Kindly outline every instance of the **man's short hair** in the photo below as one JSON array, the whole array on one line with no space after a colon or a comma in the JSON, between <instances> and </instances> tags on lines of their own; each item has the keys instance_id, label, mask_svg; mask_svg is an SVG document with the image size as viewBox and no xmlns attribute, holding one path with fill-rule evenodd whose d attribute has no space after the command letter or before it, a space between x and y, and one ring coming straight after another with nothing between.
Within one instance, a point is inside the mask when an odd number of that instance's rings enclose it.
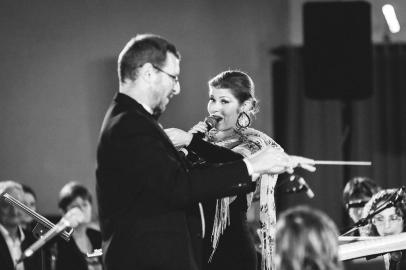
<instances>
[{"instance_id":1,"label":"man's short hair","mask_svg":"<svg viewBox=\"0 0 406 270\"><path fill-rule=\"evenodd\" d=\"M133 81L137 78L137 69L146 63L150 63L155 66L162 67L166 60L167 52L174 54L180 60L180 55L175 46L162 37L152 34L139 34L129 41L121 52L118 59L118 74L120 82L124 83L126 79Z\"/></svg>"}]
</instances>

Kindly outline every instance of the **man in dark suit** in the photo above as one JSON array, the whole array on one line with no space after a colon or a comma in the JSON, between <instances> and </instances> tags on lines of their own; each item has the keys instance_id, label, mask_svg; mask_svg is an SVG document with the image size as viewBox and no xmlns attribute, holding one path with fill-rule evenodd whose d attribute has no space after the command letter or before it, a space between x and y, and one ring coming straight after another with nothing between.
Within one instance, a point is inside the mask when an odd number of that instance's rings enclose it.
<instances>
[{"instance_id":1,"label":"man in dark suit","mask_svg":"<svg viewBox=\"0 0 406 270\"><path fill-rule=\"evenodd\" d=\"M20 259L22 252L32 244L36 240L30 231L23 230L21 226L22 220L22 211L0 199L0 268L3 270L17 270L21 269L28 270L41 270L41 257L40 252L35 253L32 257L25 259L22 263L16 264L17 260ZM0 194L6 192L15 198L20 201L24 201L24 193L21 185L13 181L0 181Z\"/></svg>"},{"instance_id":2,"label":"man in dark suit","mask_svg":"<svg viewBox=\"0 0 406 270\"><path fill-rule=\"evenodd\" d=\"M97 167L96 172L100 222L104 243L104 260L107 270L128 269L156 269L191 270L199 269L200 254L198 250L204 227L201 221L198 203L201 199L216 198L250 192L255 187L251 175L258 173L279 173L296 167L299 161L280 151L269 148L247 159L239 158L232 162L222 164L191 167L177 151L157 121L172 97L180 92L178 77L180 72L180 56L174 45L159 36L151 35L139 35L129 41L118 57L119 90L106 114L102 127L97 155ZM303 159L299 162L311 163L311 160Z\"/></svg>"}]
</instances>

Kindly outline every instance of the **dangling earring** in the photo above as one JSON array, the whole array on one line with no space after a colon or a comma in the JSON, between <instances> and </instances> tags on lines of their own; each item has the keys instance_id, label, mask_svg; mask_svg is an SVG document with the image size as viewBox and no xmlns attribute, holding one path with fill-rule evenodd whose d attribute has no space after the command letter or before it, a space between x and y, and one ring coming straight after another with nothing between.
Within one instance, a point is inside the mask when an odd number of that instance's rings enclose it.
<instances>
[{"instance_id":1,"label":"dangling earring","mask_svg":"<svg viewBox=\"0 0 406 270\"><path fill-rule=\"evenodd\" d=\"M248 115L245 111L242 111L239 115L237 119L237 120L236 124L238 129L242 128L246 128L250 125L251 121L250 117Z\"/></svg>"}]
</instances>

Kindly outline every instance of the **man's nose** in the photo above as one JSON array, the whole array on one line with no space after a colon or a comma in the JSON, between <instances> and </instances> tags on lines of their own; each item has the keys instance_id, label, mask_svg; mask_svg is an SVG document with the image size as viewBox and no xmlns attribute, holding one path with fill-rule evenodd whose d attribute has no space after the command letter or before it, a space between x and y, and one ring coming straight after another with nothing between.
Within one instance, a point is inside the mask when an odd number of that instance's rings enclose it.
<instances>
[{"instance_id":1,"label":"man's nose","mask_svg":"<svg viewBox=\"0 0 406 270\"><path fill-rule=\"evenodd\" d=\"M174 95L178 95L180 92L180 85L179 81L176 81L174 86L172 90Z\"/></svg>"}]
</instances>

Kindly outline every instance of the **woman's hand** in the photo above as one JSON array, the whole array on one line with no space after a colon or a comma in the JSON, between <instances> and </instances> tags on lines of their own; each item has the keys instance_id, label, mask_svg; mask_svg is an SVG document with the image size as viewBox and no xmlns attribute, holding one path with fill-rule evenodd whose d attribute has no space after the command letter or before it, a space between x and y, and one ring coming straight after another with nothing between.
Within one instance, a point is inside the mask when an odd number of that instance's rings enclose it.
<instances>
[{"instance_id":1,"label":"woman's hand","mask_svg":"<svg viewBox=\"0 0 406 270\"><path fill-rule=\"evenodd\" d=\"M185 147L189 145L193 137L193 134L182 130L177 128L168 128L164 130L169 138L176 148L178 148Z\"/></svg>"},{"instance_id":2,"label":"woman's hand","mask_svg":"<svg viewBox=\"0 0 406 270\"><path fill-rule=\"evenodd\" d=\"M198 133L203 133L203 134L207 132L208 130L208 126L205 122L201 121L199 122L189 130L189 133L195 134Z\"/></svg>"},{"instance_id":3,"label":"woman's hand","mask_svg":"<svg viewBox=\"0 0 406 270\"><path fill-rule=\"evenodd\" d=\"M71 209L64 215L63 219L64 218L69 222L69 226L73 228L77 227L80 224L84 223L85 218L83 212L77 207L75 207Z\"/></svg>"}]
</instances>

